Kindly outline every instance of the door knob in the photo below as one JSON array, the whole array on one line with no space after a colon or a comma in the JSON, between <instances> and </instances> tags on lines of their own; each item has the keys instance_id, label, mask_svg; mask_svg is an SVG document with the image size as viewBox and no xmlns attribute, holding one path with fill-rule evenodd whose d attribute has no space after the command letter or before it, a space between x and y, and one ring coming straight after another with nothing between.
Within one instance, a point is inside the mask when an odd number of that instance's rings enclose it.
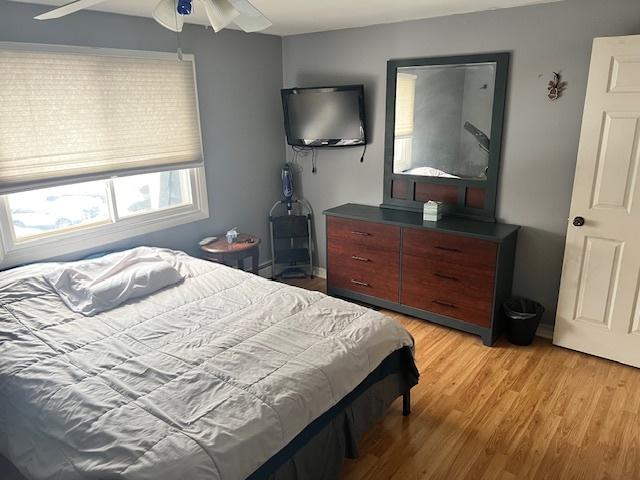
<instances>
[{"instance_id":1,"label":"door knob","mask_svg":"<svg viewBox=\"0 0 640 480\"><path fill-rule=\"evenodd\" d=\"M574 226L579 227L583 226L585 224L585 220L584 217L578 216L576 216L573 220L573 222L572 222Z\"/></svg>"}]
</instances>

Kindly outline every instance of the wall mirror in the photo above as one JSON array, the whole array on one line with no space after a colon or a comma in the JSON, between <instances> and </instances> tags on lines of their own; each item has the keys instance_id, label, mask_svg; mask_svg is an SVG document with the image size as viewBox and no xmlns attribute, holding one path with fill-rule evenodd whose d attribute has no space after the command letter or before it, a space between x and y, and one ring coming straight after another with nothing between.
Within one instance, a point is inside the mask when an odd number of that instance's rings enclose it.
<instances>
[{"instance_id":1,"label":"wall mirror","mask_svg":"<svg viewBox=\"0 0 640 480\"><path fill-rule=\"evenodd\" d=\"M420 210L423 202L430 200L444 201L449 204L451 213L493 220L495 209L495 199L500 159L502 129L509 57L508 53L398 60L388 61L385 163L385 206Z\"/></svg>"}]
</instances>

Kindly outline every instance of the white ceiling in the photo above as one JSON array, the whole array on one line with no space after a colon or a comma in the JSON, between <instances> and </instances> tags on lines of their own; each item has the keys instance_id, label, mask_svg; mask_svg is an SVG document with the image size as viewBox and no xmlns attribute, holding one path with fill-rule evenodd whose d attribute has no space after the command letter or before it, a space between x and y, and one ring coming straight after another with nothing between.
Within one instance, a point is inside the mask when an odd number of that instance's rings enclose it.
<instances>
[{"instance_id":1,"label":"white ceiling","mask_svg":"<svg viewBox=\"0 0 640 480\"><path fill-rule=\"evenodd\" d=\"M562 0L321 0L251 0L254 5L275 24L264 32L279 35L288 35L396 22L408 20L443 16L455 14L561 1ZM90 10L146 17L151 17L151 12L159 0L106 0ZM190 23L207 25L206 17L196 1L194 5L194 12L189 18ZM12 0L21 2L57 6L68 3L72 0Z\"/></svg>"}]
</instances>

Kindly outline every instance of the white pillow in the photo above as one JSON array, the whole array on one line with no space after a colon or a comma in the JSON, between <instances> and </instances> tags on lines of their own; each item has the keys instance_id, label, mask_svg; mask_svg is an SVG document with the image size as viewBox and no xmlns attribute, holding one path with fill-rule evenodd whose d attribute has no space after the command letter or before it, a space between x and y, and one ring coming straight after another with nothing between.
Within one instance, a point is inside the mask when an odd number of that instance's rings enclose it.
<instances>
[{"instance_id":1,"label":"white pillow","mask_svg":"<svg viewBox=\"0 0 640 480\"><path fill-rule=\"evenodd\" d=\"M149 295L165 287L179 283L184 278L173 266L163 259L153 250L147 247L140 247L128 251L111 254L95 260L77 262L66 265L44 276L69 309L88 317L104 311L112 309L129 300Z\"/></svg>"}]
</instances>

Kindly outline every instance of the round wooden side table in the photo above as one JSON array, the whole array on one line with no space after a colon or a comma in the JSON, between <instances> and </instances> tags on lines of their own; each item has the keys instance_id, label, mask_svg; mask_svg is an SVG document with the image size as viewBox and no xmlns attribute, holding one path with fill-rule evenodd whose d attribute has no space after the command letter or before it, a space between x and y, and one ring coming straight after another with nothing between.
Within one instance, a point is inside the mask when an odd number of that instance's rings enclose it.
<instances>
[{"instance_id":1,"label":"round wooden side table","mask_svg":"<svg viewBox=\"0 0 640 480\"><path fill-rule=\"evenodd\" d=\"M225 235L219 235L217 240L200 247L204 253L207 260L208 260L245 270L245 258L251 258L251 272L258 275L259 269L259 246L261 242L260 238L254 235L244 234L238 234L238 240L230 245L227 241Z\"/></svg>"}]
</instances>

